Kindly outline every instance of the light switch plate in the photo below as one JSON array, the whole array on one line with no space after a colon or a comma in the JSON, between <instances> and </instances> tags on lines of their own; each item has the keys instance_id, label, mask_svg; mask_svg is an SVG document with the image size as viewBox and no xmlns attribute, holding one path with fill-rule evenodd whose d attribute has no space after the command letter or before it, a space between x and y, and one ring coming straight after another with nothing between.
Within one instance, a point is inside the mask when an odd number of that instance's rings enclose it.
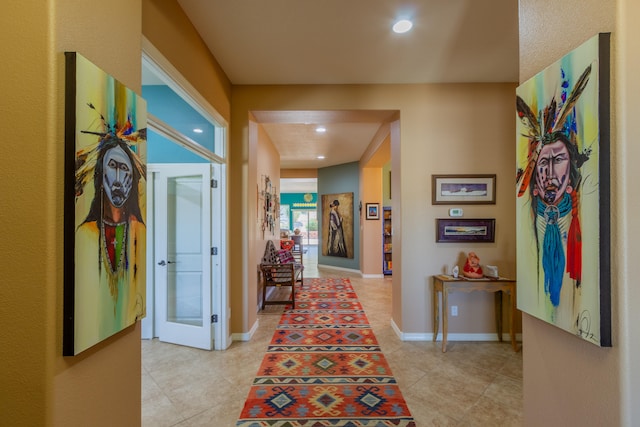
<instances>
[{"instance_id":1,"label":"light switch plate","mask_svg":"<svg viewBox=\"0 0 640 427\"><path fill-rule=\"evenodd\" d=\"M449 211L449 215L452 217L462 217L463 215L463 210L460 208L451 208Z\"/></svg>"}]
</instances>

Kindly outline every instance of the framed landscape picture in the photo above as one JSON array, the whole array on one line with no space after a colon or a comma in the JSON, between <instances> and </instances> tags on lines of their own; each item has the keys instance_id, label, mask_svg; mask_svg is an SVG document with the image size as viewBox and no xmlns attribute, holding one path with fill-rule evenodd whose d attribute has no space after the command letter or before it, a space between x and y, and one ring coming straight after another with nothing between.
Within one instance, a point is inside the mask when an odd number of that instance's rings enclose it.
<instances>
[{"instance_id":1,"label":"framed landscape picture","mask_svg":"<svg viewBox=\"0 0 640 427\"><path fill-rule=\"evenodd\" d=\"M493 242L495 238L495 219L437 219L437 227L436 242Z\"/></svg>"},{"instance_id":2,"label":"framed landscape picture","mask_svg":"<svg viewBox=\"0 0 640 427\"><path fill-rule=\"evenodd\" d=\"M379 204L377 203L366 203L366 219L369 220L376 220L380 218L379 209Z\"/></svg>"},{"instance_id":3,"label":"framed landscape picture","mask_svg":"<svg viewBox=\"0 0 640 427\"><path fill-rule=\"evenodd\" d=\"M496 174L490 175L432 175L432 204L436 205L449 204L496 204L496 198L495 194L496 186Z\"/></svg>"}]
</instances>

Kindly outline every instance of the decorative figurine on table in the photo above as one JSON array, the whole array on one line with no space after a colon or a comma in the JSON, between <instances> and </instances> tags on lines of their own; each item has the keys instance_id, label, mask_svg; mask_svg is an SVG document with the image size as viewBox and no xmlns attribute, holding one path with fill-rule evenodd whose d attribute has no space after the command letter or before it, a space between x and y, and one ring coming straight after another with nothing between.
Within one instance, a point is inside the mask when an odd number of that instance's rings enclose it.
<instances>
[{"instance_id":1,"label":"decorative figurine on table","mask_svg":"<svg viewBox=\"0 0 640 427\"><path fill-rule=\"evenodd\" d=\"M466 262L463 269L463 276L470 278L483 278L483 272L481 267L479 258L475 252L469 252Z\"/></svg>"}]
</instances>

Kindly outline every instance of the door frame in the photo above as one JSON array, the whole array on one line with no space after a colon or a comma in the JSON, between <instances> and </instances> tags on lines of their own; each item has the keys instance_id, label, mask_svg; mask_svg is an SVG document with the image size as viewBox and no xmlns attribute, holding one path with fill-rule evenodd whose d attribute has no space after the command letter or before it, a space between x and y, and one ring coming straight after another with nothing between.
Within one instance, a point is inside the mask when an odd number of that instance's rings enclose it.
<instances>
[{"instance_id":1,"label":"door frame","mask_svg":"<svg viewBox=\"0 0 640 427\"><path fill-rule=\"evenodd\" d=\"M218 314L218 322L214 324L214 350L224 350L230 346L232 340L230 332L230 310L229 289L227 269L228 262L227 217L227 179L227 168L225 163L212 163L211 175L213 179L218 181L218 191L213 191L211 195L211 212L212 218L219 218L219 221L211 221L211 245L218 248L218 255L212 258L212 300L219 303L212 305L213 314Z\"/></svg>"}]
</instances>

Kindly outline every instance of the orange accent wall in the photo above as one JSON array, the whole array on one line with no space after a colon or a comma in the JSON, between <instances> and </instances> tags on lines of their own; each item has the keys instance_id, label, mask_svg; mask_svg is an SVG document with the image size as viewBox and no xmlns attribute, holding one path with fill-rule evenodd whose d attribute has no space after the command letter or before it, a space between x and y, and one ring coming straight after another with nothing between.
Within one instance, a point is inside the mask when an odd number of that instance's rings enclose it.
<instances>
[{"instance_id":1,"label":"orange accent wall","mask_svg":"<svg viewBox=\"0 0 640 427\"><path fill-rule=\"evenodd\" d=\"M382 275L382 219L376 220L366 220L366 207L367 203L377 203L380 218L382 218L382 168L374 167L369 168L362 168L360 178L361 188L360 193L362 201L362 209L360 213L361 227L360 235L361 243L361 250L360 269L363 275Z\"/></svg>"}]
</instances>

